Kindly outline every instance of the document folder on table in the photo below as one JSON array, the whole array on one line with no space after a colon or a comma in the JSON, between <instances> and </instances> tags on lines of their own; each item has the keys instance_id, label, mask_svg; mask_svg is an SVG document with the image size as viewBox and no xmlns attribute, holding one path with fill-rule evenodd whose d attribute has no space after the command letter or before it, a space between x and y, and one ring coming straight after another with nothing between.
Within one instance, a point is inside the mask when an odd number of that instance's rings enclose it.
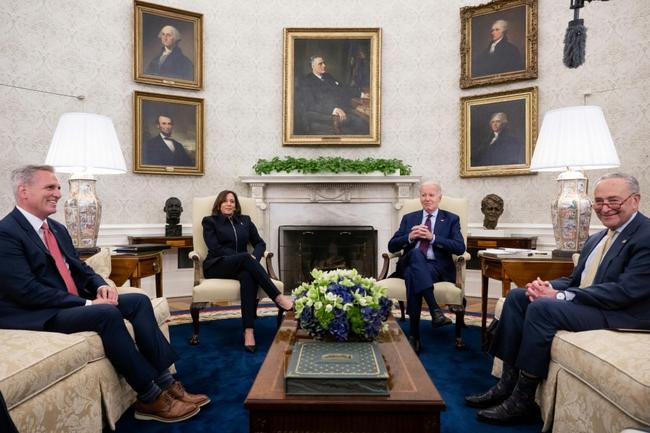
<instances>
[{"instance_id":1,"label":"document folder on table","mask_svg":"<svg viewBox=\"0 0 650 433\"><path fill-rule=\"evenodd\" d=\"M329 342L310 341L296 343L293 349L285 376L285 394L290 395L389 395L388 382L388 374L380 351L375 343Z\"/></svg>"}]
</instances>

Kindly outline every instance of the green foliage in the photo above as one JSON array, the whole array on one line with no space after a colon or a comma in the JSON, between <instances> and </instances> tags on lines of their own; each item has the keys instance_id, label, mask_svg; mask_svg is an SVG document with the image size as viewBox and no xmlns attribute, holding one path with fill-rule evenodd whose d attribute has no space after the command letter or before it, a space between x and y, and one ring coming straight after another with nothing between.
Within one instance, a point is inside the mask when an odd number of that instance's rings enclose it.
<instances>
[{"instance_id":1,"label":"green foliage","mask_svg":"<svg viewBox=\"0 0 650 433\"><path fill-rule=\"evenodd\" d=\"M313 159L286 157L282 159L275 157L271 160L259 159L253 168L256 174L260 175L275 172L290 172L295 171L308 174L327 172L334 173L349 172L363 174L374 172L376 171L381 172L385 175L390 175L399 170L400 175L405 176L411 174L411 167L398 159L376 159L372 158L358 159L348 159L340 157L321 157Z\"/></svg>"}]
</instances>

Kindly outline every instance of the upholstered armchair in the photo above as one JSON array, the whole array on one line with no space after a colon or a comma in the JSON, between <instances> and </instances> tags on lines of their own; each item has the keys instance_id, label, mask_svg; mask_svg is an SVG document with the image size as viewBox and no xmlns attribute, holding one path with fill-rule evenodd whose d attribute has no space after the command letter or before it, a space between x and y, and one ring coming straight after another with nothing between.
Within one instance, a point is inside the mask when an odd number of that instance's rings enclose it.
<instances>
[{"instance_id":1,"label":"upholstered armchair","mask_svg":"<svg viewBox=\"0 0 650 433\"><path fill-rule=\"evenodd\" d=\"M437 302L440 306L446 305L456 316L455 332L456 340L456 348L460 349L463 345L461 331L464 324L464 315L466 302L464 293L466 262L470 259L470 255L466 252L460 256L454 256L456 267L456 282L439 282L434 284L434 295ZM388 289L387 296L399 300L402 321L405 316L406 288L404 280L400 278L388 277L391 260L398 258L402 255L402 251L395 253L386 252L382 254L384 260L382 269L378 277L378 284ZM468 206L467 199L443 196L439 206L440 208L458 215L460 219L461 230L466 244L467 228L467 212ZM405 200L399 214L399 220L405 214L422 209L419 199Z\"/></svg>"},{"instance_id":2,"label":"upholstered armchair","mask_svg":"<svg viewBox=\"0 0 650 433\"><path fill-rule=\"evenodd\" d=\"M194 250L189 253L189 258L193 261L194 273L194 285L192 293L192 302L190 309L193 325L193 334L190 340L191 344L195 345L199 343L199 316L202 309L211 304L221 302L240 302L240 285L238 280L232 279L205 279L203 273L203 262L207 256L208 250L203 235L202 219L206 216L211 215L213 205L217 196L196 197L193 201L192 228ZM238 197L241 207L242 214L248 215L259 230L263 224L262 214L255 204L255 200L247 197ZM272 266L273 253L266 251L264 257L267 272L280 292L284 293L284 285L276 276ZM262 289L258 289L258 300L267 296ZM278 321L282 319L282 309L278 310Z\"/></svg>"}]
</instances>

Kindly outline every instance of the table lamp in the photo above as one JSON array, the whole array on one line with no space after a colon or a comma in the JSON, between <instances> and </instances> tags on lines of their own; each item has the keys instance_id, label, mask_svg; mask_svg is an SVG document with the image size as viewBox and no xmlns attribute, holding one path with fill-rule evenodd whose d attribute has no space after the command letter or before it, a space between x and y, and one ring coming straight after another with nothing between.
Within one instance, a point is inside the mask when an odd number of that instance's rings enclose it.
<instances>
[{"instance_id":1,"label":"table lamp","mask_svg":"<svg viewBox=\"0 0 650 433\"><path fill-rule=\"evenodd\" d=\"M101 218L101 203L95 192L95 174L120 174L126 172L126 166L112 121L109 117L90 113L64 113L59 120L45 162L55 168L57 172L73 174L69 177L70 197L64 202L65 220L75 247L82 253L90 253L97 251L96 244Z\"/></svg>"},{"instance_id":2,"label":"table lamp","mask_svg":"<svg viewBox=\"0 0 650 433\"><path fill-rule=\"evenodd\" d=\"M558 196L551 206L552 222L557 249L552 252L556 256L569 256L581 249L589 235L591 212L591 202L587 195L588 180L581 171L592 169L601 169L620 166L620 162L601 108L596 106L574 106L548 111L545 115L537 141L530 167L530 171L558 171L562 172L558 177Z\"/></svg>"}]
</instances>

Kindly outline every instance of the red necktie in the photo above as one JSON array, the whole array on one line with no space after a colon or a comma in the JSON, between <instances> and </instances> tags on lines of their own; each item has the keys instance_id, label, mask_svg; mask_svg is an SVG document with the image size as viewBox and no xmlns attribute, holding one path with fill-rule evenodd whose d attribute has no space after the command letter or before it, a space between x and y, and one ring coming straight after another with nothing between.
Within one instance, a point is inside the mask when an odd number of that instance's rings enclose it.
<instances>
[{"instance_id":1,"label":"red necktie","mask_svg":"<svg viewBox=\"0 0 650 433\"><path fill-rule=\"evenodd\" d=\"M56 266L66 285L68 292L78 296L78 291L71 275L70 271L66 265L64 258L61 252L56 239L52 232L50 230L47 222L44 222L42 226L43 230L45 243L50 253L55 260Z\"/></svg>"},{"instance_id":2,"label":"red necktie","mask_svg":"<svg viewBox=\"0 0 650 433\"><path fill-rule=\"evenodd\" d=\"M430 244L428 243L430 242L425 239L421 239L420 241L419 248L422 253L426 256L429 249ZM431 222L431 220L432 214L428 214L425 223L425 225L429 231L430 232L432 231Z\"/></svg>"}]
</instances>

